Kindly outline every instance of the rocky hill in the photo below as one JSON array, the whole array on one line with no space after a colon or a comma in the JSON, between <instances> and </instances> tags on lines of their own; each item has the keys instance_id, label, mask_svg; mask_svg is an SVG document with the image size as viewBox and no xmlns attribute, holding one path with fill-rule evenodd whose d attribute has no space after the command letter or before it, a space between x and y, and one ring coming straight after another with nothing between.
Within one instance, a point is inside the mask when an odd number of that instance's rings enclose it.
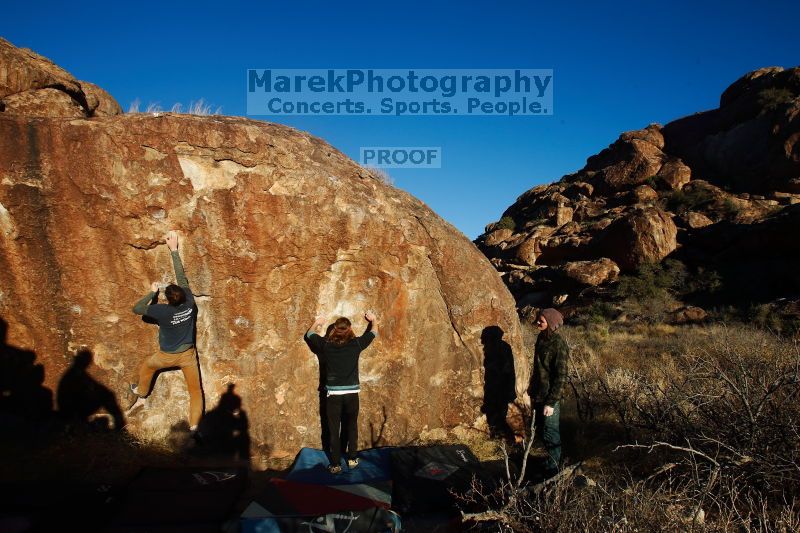
<instances>
[{"instance_id":1,"label":"rocky hill","mask_svg":"<svg viewBox=\"0 0 800 533\"><path fill-rule=\"evenodd\" d=\"M207 410L215 407L231 382L242 399L254 448L272 455L293 456L300 446L319 446L318 364L302 337L317 315L349 316L359 332L366 326L362 312L373 308L381 322L379 338L362 357L361 445L406 443L425 435L440 436L486 424L482 414L485 354L503 352L515 358L517 389L525 390L528 366L513 298L486 259L469 240L416 199L388 185L320 139L285 126L241 118L171 114L122 114L114 99L95 86L77 80L45 58L0 40L0 314L9 327L6 343L35 352L45 386L54 391L78 348L85 345L93 354L92 376L114 392L121 403L142 359L157 348L155 328L132 313L132 305L147 292L151 281L174 279L163 235L173 227L183 236L182 257L199 304L198 345ZM162 374L146 407L128 420L128 430L142 438L160 439L188 416L188 394L179 372ZM15 370L20 362L3 361L3 372ZM3 389L3 409L12 404Z\"/></svg>"},{"instance_id":2,"label":"rocky hill","mask_svg":"<svg viewBox=\"0 0 800 533\"><path fill-rule=\"evenodd\" d=\"M719 108L678 119L663 126L652 124L643 129L626 132L607 148L588 159L584 168L551 184L537 186L522 194L475 242L497 268L522 309L556 304L570 311L608 297L619 275L632 274L666 261L679 262L689 279L713 275L714 285L683 291L684 303L699 303L707 307L780 301L785 309L800 292L800 68L785 69L774 67L749 72L722 93Z\"/></svg>"}]
</instances>

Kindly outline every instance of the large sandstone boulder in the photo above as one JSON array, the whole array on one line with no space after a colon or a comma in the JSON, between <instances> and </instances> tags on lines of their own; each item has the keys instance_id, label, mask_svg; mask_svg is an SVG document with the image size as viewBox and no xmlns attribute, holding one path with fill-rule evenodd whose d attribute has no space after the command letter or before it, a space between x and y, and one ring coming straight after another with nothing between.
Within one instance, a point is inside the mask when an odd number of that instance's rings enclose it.
<instances>
[{"instance_id":1,"label":"large sandstone boulder","mask_svg":"<svg viewBox=\"0 0 800 533\"><path fill-rule=\"evenodd\" d=\"M230 382L235 384L250 419L250 436L256 448L271 455L293 455L300 446L319 446L318 363L301 338L317 314L351 317L358 332L366 326L362 312L372 308L382 320L378 340L363 354L360 446L405 443L430 431L482 425L484 351L481 336L486 328L500 327L514 355L518 391L525 390L528 364L513 300L496 271L471 242L415 198L380 181L325 142L289 127L238 118L179 116L122 115L88 119L34 119L0 113L0 314L9 324L8 342L35 351L45 370L45 385L54 391L78 347L87 346L94 354L93 376L113 390L121 402L141 360L157 348L155 328L131 313L132 304L148 291L150 281L174 279L163 235L173 227L183 236L182 257L199 305L198 344L207 409L214 407ZM146 406L130 419L128 429L141 438L162 439L172 426L188 416L188 395L179 372L162 373Z\"/></svg>"}]
</instances>

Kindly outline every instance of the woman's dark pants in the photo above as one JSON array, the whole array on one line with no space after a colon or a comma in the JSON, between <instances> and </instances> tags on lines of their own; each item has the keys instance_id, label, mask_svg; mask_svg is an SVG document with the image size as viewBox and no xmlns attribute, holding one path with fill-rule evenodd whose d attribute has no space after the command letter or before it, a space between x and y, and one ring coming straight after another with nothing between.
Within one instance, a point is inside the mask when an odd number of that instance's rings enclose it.
<instances>
[{"instance_id":1,"label":"woman's dark pants","mask_svg":"<svg viewBox=\"0 0 800 533\"><path fill-rule=\"evenodd\" d=\"M346 436L348 459L355 459L357 454L358 430L357 422L359 407L359 393L354 393L328 396L326 404L327 412L328 433L330 441L330 456L331 464L338 465L341 460L341 450L343 438Z\"/></svg>"}]
</instances>

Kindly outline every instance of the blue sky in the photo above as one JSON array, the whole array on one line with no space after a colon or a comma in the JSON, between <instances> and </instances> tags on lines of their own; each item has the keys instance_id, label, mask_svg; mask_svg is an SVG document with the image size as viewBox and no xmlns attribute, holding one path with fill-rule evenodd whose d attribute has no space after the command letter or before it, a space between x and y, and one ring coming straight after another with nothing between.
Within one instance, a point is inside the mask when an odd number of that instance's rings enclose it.
<instances>
[{"instance_id":1,"label":"blue sky","mask_svg":"<svg viewBox=\"0 0 800 533\"><path fill-rule=\"evenodd\" d=\"M49 57L77 77L105 87L126 110L135 99L167 108L202 98L228 115L246 115L245 71L249 68L554 68L555 115L548 117L390 117L372 116L256 117L286 124L316 134L357 160L360 146L442 146L442 169L389 170L397 185L413 194L473 239L526 189L582 168L587 157L607 146L622 132L716 107L721 92L745 72L761 67L800 65L800 41L797 37L800 1L610 2L463 1L459 2L237 2L136 2L63 2L6 0L0 22L0 36Z\"/></svg>"}]
</instances>

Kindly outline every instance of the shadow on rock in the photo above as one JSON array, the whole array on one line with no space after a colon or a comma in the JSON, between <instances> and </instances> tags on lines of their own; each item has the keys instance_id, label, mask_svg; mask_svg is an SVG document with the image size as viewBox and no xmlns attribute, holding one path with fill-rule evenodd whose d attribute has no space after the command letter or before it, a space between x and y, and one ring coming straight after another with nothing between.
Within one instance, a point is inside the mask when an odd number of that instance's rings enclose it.
<instances>
[{"instance_id":1,"label":"shadow on rock","mask_svg":"<svg viewBox=\"0 0 800 533\"><path fill-rule=\"evenodd\" d=\"M194 441L193 450L197 453L229 458L239 462L250 463L250 447L249 424L247 413L242 407L242 399L234 391L236 385L231 383L220 398L218 405L204 415L198 426L198 430L192 437Z\"/></svg>"},{"instance_id":2,"label":"shadow on rock","mask_svg":"<svg viewBox=\"0 0 800 533\"><path fill-rule=\"evenodd\" d=\"M35 363L36 353L7 344L8 323L0 317L0 434L13 434L22 431L44 428L43 422L52 420L53 410L53 394L51 390L43 386L45 373L43 364Z\"/></svg>"},{"instance_id":3,"label":"shadow on rock","mask_svg":"<svg viewBox=\"0 0 800 533\"><path fill-rule=\"evenodd\" d=\"M60 380L57 390L57 400L59 413L63 421L70 426L89 426L96 429L108 429L121 430L125 424L124 418L115 396L112 391L97 381L87 372L93 361L93 353L87 349L80 349L74 357L72 366L67 370Z\"/></svg>"},{"instance_id":4,"label":"shadow on rock","mask_svg":"<svg viewBox=\"0 0 800 533\"><path fill-rule=\"evenodd\" d=\"M481 410L486 416L491 436L497 438L511 438L513 433L507 421L509 403L516 399L516 392L515 387L516 377L512 350L510 345L503 340L504 332L499 326L488 326L482 331L481 338L484 354L484 400Z\"/></svg>"}]
</instances>

